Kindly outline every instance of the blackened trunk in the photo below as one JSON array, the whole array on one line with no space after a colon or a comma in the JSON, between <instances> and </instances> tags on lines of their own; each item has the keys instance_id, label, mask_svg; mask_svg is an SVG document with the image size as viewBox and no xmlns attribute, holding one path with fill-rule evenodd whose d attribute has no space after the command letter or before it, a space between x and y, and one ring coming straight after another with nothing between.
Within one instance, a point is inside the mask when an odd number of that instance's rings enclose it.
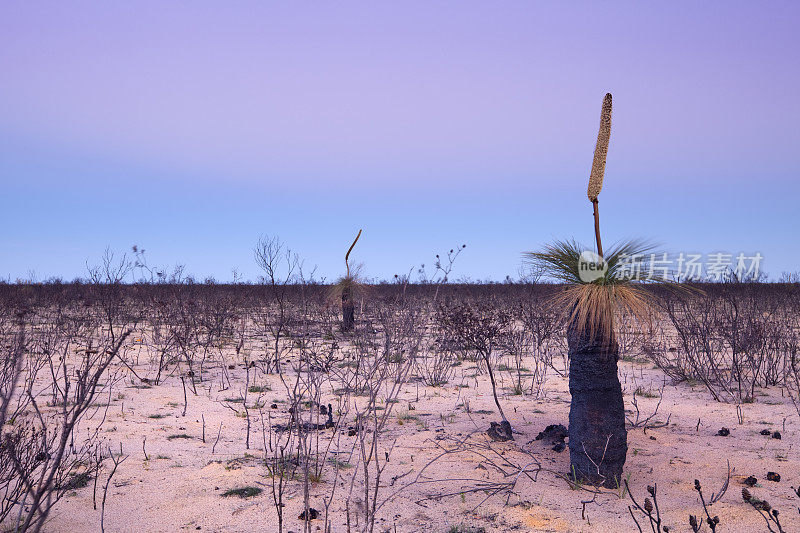
<instances>
[{"instance_id":1,"label":"blackened trunk","mask_svg":"<svg viewBox=\"0 0 800 533\"><path fill-rule=\"evenodd\" d=\"M344 288L342 291L342 316L343 314L342 329L343 332L351 331L354 327L354 314L355 316L354 304L352 300L350 288Z\"/></svg>"},{"instance_id":2,"label":"blackened trunk","mask_svg":"<svg viewBox=\"0 0 800 533\"><path fill-rule=\"evenodd\" d=\"M609 340L602 332L590 333L588 326L581 333L573 322L568 333L569 355L570 359L569 386L572 398L569 417L569 442L571 467L570 476L582 482L613 488L619 487L627 450L627 434L622 390L617 371L619 347L612 335Z\"/></svg>"}]
</instances>

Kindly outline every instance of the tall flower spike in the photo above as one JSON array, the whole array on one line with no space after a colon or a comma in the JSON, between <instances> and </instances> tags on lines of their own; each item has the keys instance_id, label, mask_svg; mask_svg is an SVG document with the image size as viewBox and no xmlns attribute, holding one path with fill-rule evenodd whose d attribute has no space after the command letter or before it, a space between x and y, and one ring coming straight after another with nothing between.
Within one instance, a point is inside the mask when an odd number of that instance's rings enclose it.
<instances>
[{"instance_id":1,"label":"tall flower spike","mask_svg":"<svg viewBox=\"0 0 800 533\"><path fill-rule=\"evenodd\" d=\"M350 275L349 260L349 256L351 252L358 240L363 230L359 229L359 231L355 239L348 250L345 257L345 260L347 272L347 276L349 279Z\"/></svg>"},{"instance_id":2,"label":"tall flower spike","mask_svg":"<svg viewBox=\"0 0 800 533\"><path fill-rule=\"evenodd\" d=\"M588 197L591 202L595 202L602 188L604 174L611 131L612 95L608 92L604 98L602 106L600 124L589 181L588 190Z\"/></svg>"}]
</instances>

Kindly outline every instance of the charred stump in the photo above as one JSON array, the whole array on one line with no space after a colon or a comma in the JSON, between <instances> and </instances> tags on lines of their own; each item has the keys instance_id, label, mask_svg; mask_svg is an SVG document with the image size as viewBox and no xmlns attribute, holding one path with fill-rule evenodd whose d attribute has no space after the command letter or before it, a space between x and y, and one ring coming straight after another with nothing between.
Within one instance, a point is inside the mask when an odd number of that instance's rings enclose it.
<instances>
[{"instance_id":1,"label":"charred stump","mask_svg":"<svg viewBox=\"0 0 800 533\"><path fill-rule=\"evenodd\" d=\"M570 363L569 382L571 401L569 420L570 477L582 482L613 488L619 487L627 450L627 434L622 390L617 371L617 364L619 356L619 346L612 335L604 335L600 330L591 334L589 326L580 331L573 321L568 332L568 342Z\"/></svg>"},{"instance_id":2,"label":"charred stump","mask_svg":"<svg viewBox=\"0 0 800 533\"><path fill-rule=\"evenodd\" d=\"M341 297L342 299L342 331L347 332L352 331L354 327L355 310L350 287L343 288Z\"/></svg>"}]
</instances>

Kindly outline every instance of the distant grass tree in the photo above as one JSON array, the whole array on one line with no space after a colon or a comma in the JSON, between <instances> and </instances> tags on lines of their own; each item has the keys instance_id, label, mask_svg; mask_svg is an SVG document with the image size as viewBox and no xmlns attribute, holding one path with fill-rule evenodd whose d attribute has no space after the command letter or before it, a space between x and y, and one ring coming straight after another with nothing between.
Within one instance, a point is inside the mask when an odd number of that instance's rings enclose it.
<instances>
[{"instance_id":1,"label":"distant grass tree","mask_svg":"<svg viewBox=\"0 0 800 533\"><path fill-rule=\"evenodd\" d=\"M590 178L588 196L593 205L596 254L574 241L556 241L545 246L543 250L526 254L535 266L552 278L566 284L566 288L555 297L568 314L568 347L570 362L569 388L572 398L569 417L569 437L571 476L580 481L615 488L619 486L627 451L627 434L622 390L617 371L619 348L614 336L614 317L627 312L642 320L648 320L652 302L650 294L638 280L637 272L649 272L648 256L654 247L642 241L632 241L616 245L604 256L600 237L598 199L602 184L611 126L611 94L606 94L602 107L600 127ZM666 282L666 276L649 275L648 281ZM593 261L592 269L585 268Z\"/></svg>"},{"instance_id":2,"label":"distant grass tree","mask_svg":"<svg viewBox=\"0 0 800 533\"><path fill-rule=\"evenodd\" d=\"M359 278L359 268L351 269L349 261L349 256L360 237L362 230L359 231L353 242L345 255L346 275L338 280L334 288L334 293L340 295L341 299L342 315L342 324L341 328L343 332L347 332L352 331L355 325L355 310L354 299L356 295L363 287Z\"/></svg>"}]
</instances>

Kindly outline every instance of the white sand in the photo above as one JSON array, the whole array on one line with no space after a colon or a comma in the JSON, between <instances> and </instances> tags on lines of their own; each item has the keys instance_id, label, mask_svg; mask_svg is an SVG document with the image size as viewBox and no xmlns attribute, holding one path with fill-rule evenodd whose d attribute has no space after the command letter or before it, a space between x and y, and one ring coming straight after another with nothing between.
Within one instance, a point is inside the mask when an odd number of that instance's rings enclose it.
<instances>
[{"instance_id":1,"label":"white sand","mask_svg":"<svg viewBox=\"0 0 800 533\"><path fill-rule=\"evenodd\" d=\"M129 458L120 466L110 488L105 521L106 531L277 531L276 514L262 457L260 421L255 415L250 451L245 449L244 420L222 405L221 399L237 396L244 380L244 368L233 369L234 388L218 393L219 381L202 384L206 391L195 397L190 391L187 415L183 418L183 388L176 377L149 389L134 388L129 381L117 383L103 436L115 448L121 441ZM736 470L726 494L710 511L721 518L720 532L749 532L766 530L762 516L741 501L742 478L754 474L760 482L751 492L780 510L786 531L800 531L799 500L789 488L800 484L797 415L787 397L782 399L779 388L762 391L754 404L743 405L745 423L739 426L735 405L717 403L699 386L667 385L657 420L671 416L669 428L629 431L626 471L636 498L642 503L646 485L657 482L663 521L675 531L689 531L688 515L703 513L692 480L699 478L707 498L724 483L727 459ZM376 531L442 531L459 524L485 527L487 531L635 531L628 509L630 500L606 490L587 506L582 519L582 500L592 500L590 492L572 489L551 471L540 472L537 483L522 479L508 506L500 495L473 509L485 496L473 494L417 503L425 495L461 490L454 482L419 484L409 487L382 508ZM473 362L461 365L451 383L438 389L412 383L405 387L382 442L398 439L383 480L422 466L437 453L435 441L484 428L499 416L474 413L481 409L495 411L487 376L465 379L468 388L457 388L464 375L474 374ZM527 461L520 447L534 451L547 470L568 472L569 452L556 453L533 438L549 423L567 423L569 399L566 380L551 373L545 398L536 400L523 396L503 396L504 408L518 434L514 443L496 443L492 446L516 463ZM92 509L92 484L66 496L52 512L48 530L60 532L100 531L100 511ZM483 469L474 455L448 456L428 469L430 478L452 478L501 479L497 472ZM658 392L664 376L648 364L624 363L620 371L626 390L626 408L630 408L631 391L638 386ZM286 492L286 531L301 532L302 488L294 481ZM338 497L332 506L334 531L345 531L344 503L347 487L339 487ZM265 492L251 499L221 498L222 491L248 485L262 487ZM331 468L320 483L312 486L311 506L323 511L321 496L330 489ZM285 396L275 376L258 377L273 388L263 396L268 404ZM643 414L652 413L658 398L638 398ZM780 441L758 434L764 428L783 432ZM398 420L397 414L407 413L410 402L416 419ZM780 483L765 480L769 470L782 474ZM224 427L214 455L211 449L221 422ZM722 425L731 429L731 437L714 436ZM201 413L206 419L206 443L201 442ZM167 436L187 432L194 438L167 440ZM227 462L248 454L256 456L231 465ZM481 431L473 438L483 443L489 440ZM149 461L144 460L142 441L145 436ZM459 406L468 398L472 415ZM314 531L323 527L322 519L312 521ZM159 419L148 417L158 412L169 416ZM344 435L343 444L357 438ZM382 495L395 490L387 486Z\"/></svg>"}]
</instances>

